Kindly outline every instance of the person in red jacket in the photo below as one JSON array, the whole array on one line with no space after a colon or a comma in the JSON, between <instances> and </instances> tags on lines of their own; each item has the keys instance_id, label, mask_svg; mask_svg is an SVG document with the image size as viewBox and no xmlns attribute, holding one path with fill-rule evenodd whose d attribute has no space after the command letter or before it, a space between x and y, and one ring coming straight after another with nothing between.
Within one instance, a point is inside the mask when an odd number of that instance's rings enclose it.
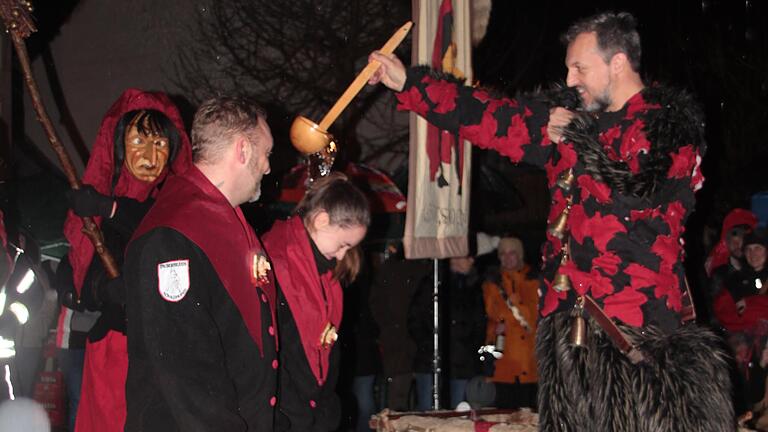
<instances>
[{"instance_id":1,"label":"person in red jacket","mask_svg":"<svg viewBox=\"0 0 768 432\"><path fill-rule=\"evenodd\" d=\"M315 181L294 211L295 215L284 221L277 221L264 238L265 248L274 266L278 292L278 305L277 312L280 334L280 360L278 410L276 421L276 431L325 432L335 430L341 417L341 405L335 390L339 369L340 348L336 342L342 318L343 294L340 282L346 273L354 278L359 268L359 256L348 253L363 240L370 222L369 202L363 193L342 174L334 173Z\"/></svg>"},{"instance_id":2,"label":"person in red jacket","mask_svg":"<svg viewBox=\"0 0 768 432\"><path fill-rule=\"evenodd\" d=\"M758 221L757 216L749 210L737 208L730 211L724 218L722 227L720 240L710 252L705 262L705 270L708 276L716 278L718 271L735 270L739 270L741 266L739 260L742 256L742 248L744 235L754 229Z\"/></svg>"},{"instance_id":3,"label":"person in red jacket","mask_svg":"<svg viewBox=\"0 0 768 432\"><path fill-rule=\"evenodd\" d=\"M715 334L701 327L682 324L692 315L685 282L683 237L686 219L695 206L695 192L702 187L701 160L705 148L702 111L689 93L658 84L647 85L640 75L641 47L636 21L630 13L600 13L576 22L565 32L567 87L514 98L496 98L484 89L466 86L454 79L418 66L407 70L396 57L373 52L368 59L382 64L369 83L381 82L398 93L399 108L415 112L433 124L483 148L493 149L514 163L525 162L545 170L551 199L548 236L542 248L541 301L536 350L539 368L538 406L541 430L704 431L733 430L734 415L730 398L731 388L726 359Z\"/></svg>"},{"instance_id":4,"label":"person in red jacket","mask_svg":"<svg viewBox=\"0 0 768 432\"><path fill-rule=\"evenodd\" d=\"M179 174L191 165L191 148L178 110L165 94L127 89L106 113L91 150L91 155L82 178L83 187L69 194L72 209L65 220L64 232L70 244L68 259L72 272L72 285L75 291L70 307L101 311L101 315L89 333L86 348L80 400L78 406L75 430L79 432L115 432L123 430L126 413L124 392L128 360L125 331L124 278L109 279L90 241L82 232L82 221L79 216L93 216L104 234L106 246L121 267L125 245L154 200L154 196L170 173ZM67 323L66 316L73 310L63 307L61 323Z\"/></svg>"},{"instance_id":5,"label":"person in red jacket","mask_svg":"<svg viewBox=\"0 0 768 432\"><path fill-rule=\"evenodd\" d=\"M715 328L720 325L715 309L723 300L723 292L726 288L726 281L731 278L742 269L744 256L742 249L744 237L754 229L757 224L757 218L750 210L735 208L724 217L720 240L710 252L705 262L705 270L708 277L708 290L705 290L707 310L710 320Z\"/></svg>"},{"instance_id":6,"label":"person in red jacket","mask_svg":"<svg viewBox=\"0 0 768 432\"><path fill-rule=\"evenodd\" d=\"M739 380L734 383L736 408L738 413L746 413L752 409L752 405L764 398L766 372L760 358L768 335L768 279L768 263L766 259L768 247L768 234L764 229L758 228L743 237L743 252L744 260L742 268L728 275L724 282L725 287L716 298L714 307L719 321L726 333L739 374Z\"/></svg>"}]
</instances>

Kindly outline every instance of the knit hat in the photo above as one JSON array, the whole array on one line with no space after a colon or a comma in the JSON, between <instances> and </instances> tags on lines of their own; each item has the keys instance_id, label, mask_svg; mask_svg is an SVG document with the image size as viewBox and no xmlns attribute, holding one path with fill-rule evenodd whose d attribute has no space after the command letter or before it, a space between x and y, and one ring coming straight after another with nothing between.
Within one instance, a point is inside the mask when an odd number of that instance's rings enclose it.
<instances>
[{"instance_id":1,"label":"knit hat","mask_svg":"<svg viewBox=\"0 0 768 432\"><path fill-rule=\"evenodd\" d=\"M768 248L768 232L766 232L766 229L757 229L745 235L743 242L743 248L745 248L749 245L753 244L757 244L761 245L766 248Z\"/></svg>"}]
</instances>

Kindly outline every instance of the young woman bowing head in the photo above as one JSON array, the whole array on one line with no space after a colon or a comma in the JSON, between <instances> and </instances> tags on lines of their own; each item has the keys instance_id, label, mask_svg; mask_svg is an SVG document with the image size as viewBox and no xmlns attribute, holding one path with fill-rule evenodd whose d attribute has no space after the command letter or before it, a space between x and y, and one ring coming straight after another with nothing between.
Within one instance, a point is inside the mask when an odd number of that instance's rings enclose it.
<instances>
[{"instance_id":1,"label":"young woman bowing head","mask_svg":"<svg viewBox=\"0 0 768 432\"><path fill-rule=\"evenodd\" d=\"M264 244L274 267L278 287L279 361L279 378L278 410L276 421L278 431L335 431L340 419L341 409L335 390L339 364L339 350L335 343L342 316L342 290L340 280L346 283L357 274L359 263L356 247L365 236L370 220L369 204L364 194L341 173L333 173L327 177L316 180L288 220L278 221L264 237Z\"/></svg>"}]
</instances>

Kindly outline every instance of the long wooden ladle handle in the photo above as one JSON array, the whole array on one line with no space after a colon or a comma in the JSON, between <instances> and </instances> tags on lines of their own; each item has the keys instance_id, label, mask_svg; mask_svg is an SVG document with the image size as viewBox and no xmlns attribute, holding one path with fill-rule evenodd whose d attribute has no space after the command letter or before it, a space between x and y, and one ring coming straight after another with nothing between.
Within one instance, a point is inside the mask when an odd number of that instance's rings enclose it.
<instances>
[{"instance_id":1,"label":"long wooden ladle handle","mask_svg":"<svg viewBox=\"0 0 768 432\"><path fill-rule=\"evenodd\" d=\"M378 61L373 61L366 66L349 86L321 121L319 124L320 130L327 131L330 126L338 117L363 87L380 65ZM407 35L414 23L409 21L396 31L380 50L385 55L391 54L404 39Z\"/></svg>"}]
</instances>

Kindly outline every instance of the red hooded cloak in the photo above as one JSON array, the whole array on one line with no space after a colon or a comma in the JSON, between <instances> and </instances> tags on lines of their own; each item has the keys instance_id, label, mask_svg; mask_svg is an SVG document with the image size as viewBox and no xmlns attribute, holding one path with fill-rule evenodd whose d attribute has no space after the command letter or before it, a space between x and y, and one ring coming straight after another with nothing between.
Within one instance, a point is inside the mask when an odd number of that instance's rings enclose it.
<instances>
[{"instance_id":1,"label":"red hooded cloak","mask_svg":"<svg viewBox=\"0 0 768 432\"><path fill-rule=\"evenodd\" d=\"M191 146L178 110L164 93L145 92L137 89L127 89L106 113L91 150L91 154L82 178L82 183L91 185L102 195L131 198L143 202L153 194L169 172L176 174L184 172L191 164ZM123 432L126 411L124 390L128 364L126 336L111 330L103 340L87 344L81 394L76 423L76 432ZM179 135L179 148L176 152L175 158L155 181L150 183L136 179L127 169L123 169L113 190L111 186L115 168L114 153L114 135L117 124L126 113L136 110L155 110L164 114L175 126ZM88 238L81 232L83 221L70 210L64 225L64 232L70 244L69 257L73 272L74 285L79 295L94 253L94 247ZM94 218L97 225L101 225L101 218Z\"/></svg>"}]
</instances>

